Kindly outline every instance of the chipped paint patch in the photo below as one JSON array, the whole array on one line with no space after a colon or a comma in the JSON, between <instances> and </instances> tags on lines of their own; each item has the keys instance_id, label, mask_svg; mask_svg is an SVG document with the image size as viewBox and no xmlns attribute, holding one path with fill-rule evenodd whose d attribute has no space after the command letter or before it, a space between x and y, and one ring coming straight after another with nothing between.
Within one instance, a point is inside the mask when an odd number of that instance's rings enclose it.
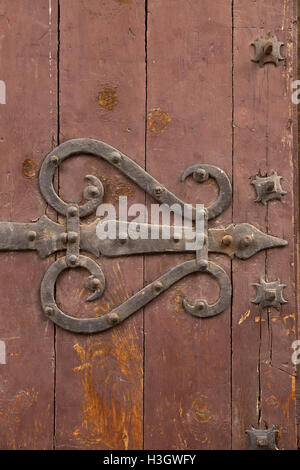
<instances>
[{"instance_id":1,"label":"chipped paint patch","mask_svg":"<svg viewBox=\"0 0 300 470\"><path fill-rule=\"evenodd\" d=\"M116 201L119 201L119 197L121 196L125 196L128 197L134 195L134 191L132 187L130 185L124 184L118 184L114 190L114 196L113 196Z\"/></svg>"},{"instance_id":2,"label":"chipped paint patch","mask_svg":"<svg viewBox=\"0 0 300 470\"><path fill-rule=\"evenodd\" d=\"M149 111L148 116L148 126L150 130L150 131L157 135L159 135L163 133L168 127L171 121L171 118L168 113L163 111L159 108L153 108Z\"/></svg>"},{"instance_id":3,"label":"chipped paint patch","mask_svg":"<svg viewBox=\"0 0 300 470\"><path fill-rule=\"evenodd\" d=\"M243 314L240 319L238 323L240 326L250 315L250 310L249 310Z\"/></svg>"},{"instance_id":4,"label":"chipped paint patch","mask_svg":"<svg viewBox=\"0 0 300 470\"><path fill-rule=\"evenodd\" d=\"M111 88L103 88L100 92L98 98L99 105L108 110L112 110L118 103L118 96L115 90Z\"/></svg>"},{"instance_id":5,"label":"chipped paint patch","mask_svg":"<svg viewBox=\"0 0 300 470\"><path fill-rule=\"evenodd\" d=\"M185 296L184 295L181 289L176 289L173 295L171 296L170 303L175 312L175 313L180 314L184 313L184 309L182 305L183 300Z\"/></svg>"},{"instance_id":6,"label":"chipped paint patch","mask_svg":"<svg viewBox=\"0 0 300 470\"><path fill-rule=\"evenodd\" d=\"M73 347L79 364L73 368L74 372L79 374L83 390L82 411L82 422L76 426L73 432L73 437L81 447L92 448L100 444L110 449L141 449L142 423L142 360L141 351L138 345L137 331L134 327L125 332L116 330L109 336L98 339L89 338L86 344L75 343Z\"/></svg>"},{"instance_id":7,"label":"chipped paint patch","mask_svg":"<svg viewBox=\"0 0 300 470\"><path fill-rule=\"evenodd\" d=\"M274 408L278 408L279 406L279 402L276 396L274 395L269 396L266 400L266 402L270 407Z\"/></svg>"},{"instance_id":8,"label":"chipped paint patch","mask_svg":"<svg viewBox=\"0 0 300 470\"><path fill-rule=\"evenodd\" d=\"M23 173L26 177L31 178L36 178L38 173L38 167L36 163L33 160L29 159L25 159L23 163Z\"/></svg>"},{"instance_id":9,"label":"chipped paint patch","mask_svg":"<svg viewBox=\"0 0 300 470\"><path fill-rule=\"evenodd\" d=\"M203 398L201 397L197 397L193 402L191 408L190 415L193 419L194 420L200 423L206 423L210 421L211 417L207 404Z\"/></svg>"},{"instance_id":10,"label":"chipped paint patch","mask_svg":"<svg viewBox=\"0 0 300 470\"><path fill-rule=\"evenodd\" d=\"M262 318L258 316L255 317L255 322L257 323L262 322L266 322L266 319L264 318Z\"/></svg>"}]
</instances>

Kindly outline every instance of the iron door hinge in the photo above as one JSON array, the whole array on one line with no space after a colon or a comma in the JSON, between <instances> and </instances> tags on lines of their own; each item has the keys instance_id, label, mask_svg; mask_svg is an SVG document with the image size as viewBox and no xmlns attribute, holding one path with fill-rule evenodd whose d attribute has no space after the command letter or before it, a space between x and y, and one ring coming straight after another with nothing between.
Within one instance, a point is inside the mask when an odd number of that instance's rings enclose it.
<instances>
[{"instance_id":1,"label":"iron door hinge","mask_svg":"<svg viewBox=\"0 0 300 470\"><path fill-rule=\"evenodd\" d=\"M40 295L42 308L47 317L64 329L79 333L94 333L106 330L120 323L147 304L182 278L196 272L204 272L216 279L220 288L220 298L213 304L209 304L203 299L197 300L193 306L183 298L183 307L187 313L200 318L212 317L224 311L231 302L231 283L229 277L221 267L209 260L209 253L214 252L246 260L261 250L287 245L286 241L262 232L249 223L232 224L219 228L208 228L208 220L215 218L228 208L232 200L232 191L229 179L224 171L212 165L200 164L190 166L184 170L181 176L182 182L191 176L200 183L213 177L219 189L218 199L204 209L203 246L199 249L190 249L186 239L177 240L173 232L174 228L170 227L171 235L169 239L163 239L161 226L157 227L159 235L157 239L131 239L127 237L119 236L112 240L108 239L102 240L97 237L97 220L90 224L79 224L81 219L93 213L102 202L105 191L100 180L92 175L85 176L91 184L84 190L85 203L81 205L67 203L58 196L53 187L54 174L63 161L73 156L91 155L108 162L150 195L161 204L184 206L184 202L180 200L125 154L105 143L96 140L84 138L67 141L56 148L43 160L39 175L40 191L46 202L57 212L66 217L66 226L56 223L44 215L38 221L30 223L0 222L0 250L35 250L44 258L58 251L66 251L66 256L59 258L48 267L41 284ZM92 292L86 301L92 301L101 297L105 290L105 278L101 268L92 258L79 254L81 250L92 254L97 257L127 256L141 254L173 252L194 252L196 258L176 266L145 287L112 311L97 318L76 318L62 311L57 305L55 298L55 284L60 273L66 269L82 267L88 270L90 274L85 287ZM196 208L191 210L191 218L195 222ZM152 230L151 224L144 224L143 230Z\"/></svg>"}]
</instances>

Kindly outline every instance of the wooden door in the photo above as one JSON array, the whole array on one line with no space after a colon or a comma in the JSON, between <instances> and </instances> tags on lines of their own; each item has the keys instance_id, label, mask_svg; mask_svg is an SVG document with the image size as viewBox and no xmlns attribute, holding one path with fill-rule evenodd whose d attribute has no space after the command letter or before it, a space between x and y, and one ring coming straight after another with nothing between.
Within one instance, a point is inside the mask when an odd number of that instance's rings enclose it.
<instances>
[{"instance_id":1,"label":"wooden door","mask_svg":"<svg viewBox=\"0 0 300 470\"><path fill-rule=\"evenodd\" d=\"M232 283L231 305L216 317L199 319L187 314L181 305L184 297L192 304L203 297L210 303L218 299L218 285L203 273L187 276L118 326L98 334L84 335L68 332L47 320L40 306L39 288L44 272L63 252L42 259L36 251L2 251L0 275L0 449L248 449L247 428L278 428L278 448L293 449L297 448L296 405L297 390L296 367L292 361L292 345L297 337L297 171L296 107L292 103L292 83L296 78L296 1L292 0L103 0L1 0L0 5L0 78L1 82L0 115L0 221L32 222L44 214L63 225L66 221L46 204L39 191L38 173L45 156L60 144L74 138L91 138L103 141L124 152L184 202L209 204L216 198L217 188L212 178L200 185L191 178L180 183L180 175L187 166L202 163L218 166L229 176L234 194L227 210L208 224L211 229L246 222L267 233L288 241L288 246L261 251L246 260L211 253L208 258L224 269ZM164 253L113 258L94 258L106 274L106 291L102 298L86 304L85 271L80 269L64 271L57 284L56 299L60 306L77 317L99 317L115 308L162 274L193 255ZM152 203L151 197L112 166L87 155L65 161L56 173L54 185L62 200L81 204L85 175L97 175L105 189L104 202L117 204L120 196L128 196L128 203ZM272 31L283 44L281 51L284 58L278 65L253 63L254 48L249 44ZM251 302L255 297L254 285L262 279L269 282L279 279L284 287L285 304L263 309ZM256 201L255 185L251 184L257 175L270 175L273 169L282 177L281 184L286 194L265 204ZM92 223L94 215L81 222Z\"/></svg>"}]
</instances>

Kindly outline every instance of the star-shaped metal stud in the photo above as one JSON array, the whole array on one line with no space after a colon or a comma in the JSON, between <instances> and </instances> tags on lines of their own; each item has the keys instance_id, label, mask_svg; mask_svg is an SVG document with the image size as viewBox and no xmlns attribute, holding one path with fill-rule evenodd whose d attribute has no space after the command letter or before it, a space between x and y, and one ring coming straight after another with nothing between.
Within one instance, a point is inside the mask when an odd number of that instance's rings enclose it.
<instances>
[{"instance_id":1,"label":"star-shaped metal stud","mask_svg":"<svg viewBox=\"0 0 300 470\"><path fill-rule=\"evenodd\" d=\"M280 61L285 59L281 55L281 47L285 43L278 41L276 35L269 32L266 37L260 35L256 40L251 43L255 48L255 57L251 60L254 62L258 62L261 67L268 63L274 63L277 67Z\"/></svg>"},{"instance_id":2,"label":"star-shaped metal stud","mask_svg":"<svg viewBox=\"0 0 300 470\"><path fill-rule=\"evenodd\" d=\"M257 290L257 296L255 300L252 300L252 303L258 304L261 309L268 307L274 307L279 310L281 304L284 304L288 302L283 298L283 288L287 286L280 283L280 279L272 282L267 282L261 278L260 283L254 283L253 285Z\"/></svg>"},{"instance_id":3,"label":"star-shaped metal stud","mask_svg":"<svg viewBox=\"0 0 300 470\"><path fill-rule=\"evenodd\" d=\"M279 432L277 428L273 425L270 429L256 429L252 426L245 432L249 435L250 441L250 446L251 450L279 450L276 444L276 440L278 432Z\"/></svg>"},{"instance_id":4,"label":"star-shaped metal stud","mask_svg":"<svg viewBox=\"0 0 300 470\"><path fill-rule=\"evenodd\" d=\"M255 188L255 190L257 195L256 202L261 202L264 204L269 201L274 199L281 200L282 196L286 194L282 189L280 181L282 178L282 176L279 176L275 170L272 170L270 175L268 177L267 175L263 176L259 174L254 177L256 178L251 181L251 183Z\"/></svg>"}]
</instances>

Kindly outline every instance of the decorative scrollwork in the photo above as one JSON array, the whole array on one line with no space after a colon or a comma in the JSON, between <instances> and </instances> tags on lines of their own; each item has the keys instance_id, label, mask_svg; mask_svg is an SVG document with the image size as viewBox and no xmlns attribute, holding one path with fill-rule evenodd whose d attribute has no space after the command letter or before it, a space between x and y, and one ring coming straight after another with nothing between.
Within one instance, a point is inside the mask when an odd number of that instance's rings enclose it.
<instances>
[{"instance_id":1,"label":"decorative scrollwork","mask_svg":"<svg viewBox=\"0 0 300 470\"><path fill-rule=\"evenodd\" d=\"M74 139L59 145L44 160L40 170L39 179L41 193L49 205L59 213L66 217L66 224L62 225L54 222L45 216L33 223L0 222L0 250L36 250L43 258L63 249L67 255L58 259L47 269L41 284L41 302L43 310L49 319L64 329L79 333L96 333L115 326L143 307L182 278L196 272L206 273L216 279L220 288L219 300L211 305L204 300L197 300L193 306L184 298L183 306L187 313L200 318L212 317L224 311L230 303L231 293L231 283L225 271L219 266L209 261L208 256L211 251L246 259L263 249L286 245L285 241L261 232L249 224L230 225L224 228L208 228L207 221L220 215L231 203L232 192L230 182L225 172L215 166L204 164L192 165L185 169L181 176L182 183L191 175L196 182L202 183L212 177L220 188L217 200L204 209L203 245L186 243L186 239L178 240L174 238L174 234L168 239L130 239L102 240L96 236L97 220L90 224L80 224L80 219L92 214L103 200L104 189L100 180L91 174L85 177L91 184L84 189L83 195L85 202L81 205L67 203L61 199L54 189L53 180L56 169L67 159L74 156L91 155L104 160L111 164L160 203L171 206L177 204L184 210L184 202L169 191L128 156L107 144L91 139ZM90 274L85 285L91 292L86 301L94 301L103 295L105 288L105 278L101 268L94 260L80 254L80 249L89 252L96 256L112 256L172 252L193 252L195 256L193 260L185 262L173 268L145 287L112 311L98 318L75 318L59 309L55 300L55 284L60 273L69 268L84 267ZM196 208L192 212L192 219L196 221ZM272 300L273 291L268 293L268 301ZM281 304L283 300L278 293L278 300Z\"/></svg>"}]
</instances>

